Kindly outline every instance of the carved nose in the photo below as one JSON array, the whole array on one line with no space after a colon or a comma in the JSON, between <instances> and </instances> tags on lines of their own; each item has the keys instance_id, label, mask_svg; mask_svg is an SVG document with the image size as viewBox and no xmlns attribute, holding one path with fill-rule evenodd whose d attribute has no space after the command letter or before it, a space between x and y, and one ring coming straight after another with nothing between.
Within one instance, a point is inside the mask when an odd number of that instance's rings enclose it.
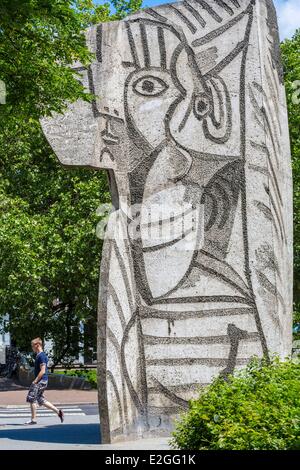
<instances>
[{"instance_id":1,"label":"carved nose","mask_svg":"<svg viewBox=\"0 0 300 470\"><path fill-rule=\"evenodd\" d=\"M100 113L102 116L106 116L111 118L115 118L118 119L120 114L118 110L105 105L100 103Z\"/></svg>"},{"instance_id":2,"label":"carved nose","mask_svg":"<svg viewBox=\"0 0 300 470\"><path fill-rule=\"evenodd\" d=\"M118 136L114 133L113 128L112 130L111 117L109 116L103 117L105 120L105 127L101 134L103 141L108 145L115 145L119 144L120 140Z\"/></svg>"}]
</instances>

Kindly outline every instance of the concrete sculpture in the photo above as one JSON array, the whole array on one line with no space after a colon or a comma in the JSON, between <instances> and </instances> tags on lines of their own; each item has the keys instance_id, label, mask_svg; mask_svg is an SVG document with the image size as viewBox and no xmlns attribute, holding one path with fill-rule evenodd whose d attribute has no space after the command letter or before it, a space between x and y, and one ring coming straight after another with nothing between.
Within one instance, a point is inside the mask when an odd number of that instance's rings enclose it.
<instances>
[{"instance_id":1,"label":"concrete sculpture","mask_svg":"<svg viewBox=\"0 0 300 470\"><path fill-rule=\"evenodd\" d=\"M174 417L214 377L227 375L246 365L251 357L277 353L282 357L289 355L291 348L292 274L292 224L291 169L285 96L283 84L276 13L271 0L185 0L139 12L121 21L97 25L87 31L87 42L96 59L88 69L74 65L87 89L97 97L92 104L80 102L70 105L66 113L43 121L44 131L61 163L66 166L83 166L108 170L114 209L108 223L102 258L99 303L99 399L103 440L169 432Z\"/></svg>"}]
</instances>

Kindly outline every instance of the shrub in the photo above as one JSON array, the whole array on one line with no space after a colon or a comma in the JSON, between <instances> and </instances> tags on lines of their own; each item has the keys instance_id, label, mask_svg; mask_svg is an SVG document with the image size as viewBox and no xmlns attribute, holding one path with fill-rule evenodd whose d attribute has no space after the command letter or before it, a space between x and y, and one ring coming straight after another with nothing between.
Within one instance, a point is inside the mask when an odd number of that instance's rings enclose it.
<instances>
[{"instance_id":1,"label":"shrub","mask_svg":"<svg viewBox=\"0 0 300 470\"><path fill-rule=\"evenodd\" d=\"M95 390L97 387L97 371L94 369L71 369L73 370L55 371L55 373L62 373L68 376L84 377L91 385Z\"/></svg>"},{"instance_id":2,"label":"shrub","mask_svg":"<svg viewBox=\"0 0 300 470\"><path fill-rule=\"evenodd\" d=\"M300 365L289 360L281 363L278 358L273 358L270 363L261 359L253 359L247 368L229 377L227 381L220 378L215 379L213 383L200 393L199 398L190 401L188 411L180 416L177 421L171 442L171 446L178 449L203 450L300 450Z\"/></svg>"}]
</instances>

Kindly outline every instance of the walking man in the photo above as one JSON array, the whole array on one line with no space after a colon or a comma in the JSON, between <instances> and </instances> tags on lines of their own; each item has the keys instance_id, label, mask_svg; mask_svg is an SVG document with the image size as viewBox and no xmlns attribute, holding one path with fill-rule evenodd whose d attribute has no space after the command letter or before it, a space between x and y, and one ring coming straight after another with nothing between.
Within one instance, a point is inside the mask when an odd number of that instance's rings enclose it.
<instances>
[{"instance_id":1,"label":"walking man","mask_svg":"<svg viewBox=\"0 0 300 470\"><path fill-rule=\"evenodd\" d=\"M48 370L47 366L48 362L48 358L44 351L43 351L41 338L37 337L31 341L31 345L33 350L36 354L35 365L35 378L30 387L29 390L26 401L30 403L31 409L31 420L24 423L27 425L32 425L37 424L36 413L36 409L37 405L44 406L57 414L61 422L65 421L64 420L64 414L62 410L56 408L53 404L46 400L43 394L48 384Z\"/></svg>"}]
</instances>

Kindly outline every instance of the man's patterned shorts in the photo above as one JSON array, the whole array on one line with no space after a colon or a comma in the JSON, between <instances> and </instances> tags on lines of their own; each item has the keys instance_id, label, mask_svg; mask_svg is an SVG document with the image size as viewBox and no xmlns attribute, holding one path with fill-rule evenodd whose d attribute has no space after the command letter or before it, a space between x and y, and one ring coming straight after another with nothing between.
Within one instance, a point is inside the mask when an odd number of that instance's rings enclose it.
<instances>
[{"instance_id":1,"label":"man's patterned shorts","mask_svg":"<svg viewBox=\"0 0 300 470\"><path fill-rule=\"evenodd\" d=\"M29 389L27 397L26 402L31 403L38 403L39 406L41 406L45 403L46 399L43 395L46 388L47 388L48 382L44 382L40 381L40 382L36 384L32 383Z\"/></svg>"}]
</instances>

